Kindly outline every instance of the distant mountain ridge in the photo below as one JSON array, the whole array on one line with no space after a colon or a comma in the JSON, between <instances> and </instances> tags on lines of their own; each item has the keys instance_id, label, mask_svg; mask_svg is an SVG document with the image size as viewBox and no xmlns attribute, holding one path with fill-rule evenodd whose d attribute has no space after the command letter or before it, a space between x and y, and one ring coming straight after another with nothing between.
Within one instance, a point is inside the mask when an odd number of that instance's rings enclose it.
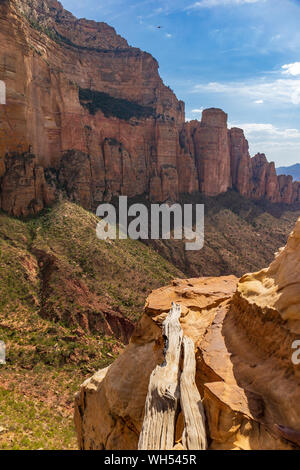
<instances>
[{"instance_id":1,"label":"distant mountain ridge","mask_svg":"<svg viewBox=\"0 0 300 470\"><path fill-rule=\"evenodd\" d=\"M294 181L300 181L300 163L297 163L297 164L290 166L284 166L276 168L277 175L290 175L292 176Z\"/></svg>"}]
</instances>

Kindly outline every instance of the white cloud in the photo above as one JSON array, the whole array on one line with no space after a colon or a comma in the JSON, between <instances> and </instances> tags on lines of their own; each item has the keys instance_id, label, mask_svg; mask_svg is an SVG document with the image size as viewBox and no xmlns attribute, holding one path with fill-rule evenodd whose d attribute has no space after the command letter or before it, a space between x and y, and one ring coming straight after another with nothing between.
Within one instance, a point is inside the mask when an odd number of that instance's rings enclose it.
<instances>
[{"instance_id":1,"label":"white cloud","mask_svg":"<svg viewBox=\"0 0 300 470\"><path fill-rule=\"evenodd\" d=\"M172 34L168 33L167 33L164 35L168 38L172 38Z\"/></svg>"},{"instance_id":2,"label":"white cloud","mask_svg":"<svg viewBox=\"0 0 300 470\"><path fill-rule=\"evenodd\" d=\"M259 100L255 100L254 103L257 104L262 104L265 102L261 99Z\"/></svg>"},{"instance_id":3,"label":"white cloud","mask_svg":"<svg viewBox=\"0 0 300 470\"><path fill-rule=\"evenodd\" d=\"M256 101L261 101L261 100L269 102L273 104L277 103L282 104L281 103L299 105L300 103L300 79L291 79L293 78L285 79L278 79L271 81L267 81L265 78L260 80L250 80L246 82L229 82L227 83L211 82L207 84L197 84L191 92L221 93L235 96L240 95Z\"/></svg>"},{"instance_id":4,"label":"white cloud","mask_svg":"<svg viewBox=\"0 0 300 470\"><path fill-rule=\"evenodd\" d=\"M277 40L281 39L281 34L277 34L271 37L271 41L279 41Z\"/></svg>"},{"instance_id":5,"label":"white cloud","mask_svg":"<svg viewBox=\"0 0 300 470\"><path fill-rule=\"evenodd\" d=\"M275 161L277 165L290 164L295 163L299 161L300 145L300 132L298 129L284 128L280 128L268 123L238 123L234 122L229 124L229 127L237 127L243 129L248 140L250 149L250 154L253 155L259 152L266 154L269 161Z\"/></svg>"},{"instance_id":6,"label":"white cloud","mask_svg":"<svg viewBox=\"0 0 300 470\"><path fill-rule=\"evenodd\" d=\"M286 75L296 76L300 75L300 62L296 62L294 63L286 64L282 66L282 69L285 71L281 72Z\"/></svg>"},{"instance_id":7,"label":"white cloud","mask_svg":"<svg viewBox=\"0 0 300 470\"><path fill-rule=\"evenodd\" d=\"M268 151L268 150L279 149L279 148L285 150L289 149L289 151L292 150L292 151L297 150L299 156L300 145L300 141L292 142L287 141L271 140L250 140L249 143L251 148L257 148L256 153L259 152L264 153L264 151L267 155ZM298 155L297 162L298 164L299 162L299 157ZM281 155L281 159L283 156L285 155Z\"/></svg>"},{"instance_id":8,"label":"white cloud","mask_svg":"<svg viewBox=\"0 0 300 470\"><path fill-rule=\"evenodd\" d=\"M251 4L266 1L264 0L200 0L202 1L198 1L191 5L186 8L188 10L203 8L210 8L218 6L237 5L247 4Z\"/></svg>"},{"instance_id":9,"label":"white cloud","mask_svg":"<svg viewBox=\"0 0 300 470\"><path fill-rule=\"evenodd\" d=\"M190 112L197 114L202 114L203 110L203 108L199 108L201 109L194 109Z\"/></svg>"},{"instance_id":10,"label":"white cloud","mask_svg":"<svg viewBox=\"0 0 300 470\"><path fill-rule=\"evenodd\" d=\"M276 127L272 124L266 123L244 123L240 124L229 124L232 126L242 128L245 132L245 134L257 136L260 138L263 133L265 136L274 137L280 137L286 139L300 139L300 133L298 129L289 129L291 128L284 129Z\"/></svg>"}]
</instances>

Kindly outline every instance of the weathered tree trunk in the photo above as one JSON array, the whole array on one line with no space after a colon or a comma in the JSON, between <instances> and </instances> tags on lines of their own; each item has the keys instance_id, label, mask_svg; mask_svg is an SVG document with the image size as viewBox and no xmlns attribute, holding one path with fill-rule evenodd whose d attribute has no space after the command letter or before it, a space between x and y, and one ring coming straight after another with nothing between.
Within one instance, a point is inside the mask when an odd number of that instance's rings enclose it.
<instances>
[{"instance_id":1,"label":"weathered tree trunk","mask_svg":"<svg viewBox=\"0 0 300 470\"><path fill-rule=\"evenodd\" d=\"M184 428L182 438L182 445L185 450L201 450L207 448L207 443L205 425L205 416L200 395L195 382L196 366L194 343L190 338L184 337L179 320L181 315L181 307L173 303L170 311L163 323L163 335L165 343L164 355L165 359L163 364L155 368L150 377L148 392L146 400L144 420L138 446L138 450L171 450L174 446L177 413L180 399L181 407L184 418ZM182 373L180 367L182 346L184 354Z\"/></svg>"},{"instance_id":2,"label":"weathered tree trunk","mask_svg":"<svg viewBox=\"0 0 300 470\"><path fill-rule=\"evenodd\" d=\"M184 336L182 341L184 352L183 369L181 374L180 383L180 399L181 407L184 417L184 429L182 437L182 444L185 450L202 450L207 448L207 443L205 425L205 415L200 395L195 382L196 366L194 342L189 338Z\"/></svg>"},{"instance_id":3,"label":"weathered tree trunk","mask_svg":"<svg viewBox=\"0 0 300 470\"><path fill-rule=\"evenodd\" d=\"M145 407L145 415L142 429L139 440L138 450L169 450L173 448L174 444L174 436L179 395L180 361L182 337L182 331L179 319L181 315L181 308L173 303L170 311L163 323L163 335L165 342L165 348L164 352L165 360L163 364L155 368L150 377L148 392Z\"/></svg>"}]
</instances>

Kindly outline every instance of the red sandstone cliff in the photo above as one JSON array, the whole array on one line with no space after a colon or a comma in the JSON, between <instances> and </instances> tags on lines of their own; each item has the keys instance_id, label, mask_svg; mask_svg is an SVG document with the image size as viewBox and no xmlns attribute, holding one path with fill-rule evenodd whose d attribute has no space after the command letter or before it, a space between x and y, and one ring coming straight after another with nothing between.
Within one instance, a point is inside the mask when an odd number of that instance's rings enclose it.
<instances>
[{"instance_id":1,"label":"red sandstone cliff","mask_svg":"<svg viewBox=\"0 0 300 470\"><path fill-rule=\"evenodd\" d=\"M227 127L227 115L222 110L213 108L203 111L201 122L196 121L192 121L186 124L192 143L193 141L192 153L196 163L198 175L199 187L200 191L208 195L213 196L227 191L231 186L230 161L230 151Z\"/></svg>"},{"instance_id":2,"label":"red sandstone cliff","mask_svg":"<svg viewBox=\"0 0 300 470\"><path fill-rule=\"evenodd\" d=\"M132 47L107 24L82 19L78 20L55 0L1 0L0 5L0 79L5 81L7 89L7 105L0 107L0 148L1 208L15 215L24 215L37 212L56 198L61 192L89 209L119 193L131 196L146 194L154 201L176 200L179 194L201 191L207 195L217 195L232 187L247 197L289 203L300 201L300 183L293 183L289 177L276 176L274 166L261 156L251 159L243 132L237 129L227 130L227 115L220 109L205 110L201 121L185 123L184 105L162 81L159 75L157 61L149 54Z\"/></svg>"}]
</instances>

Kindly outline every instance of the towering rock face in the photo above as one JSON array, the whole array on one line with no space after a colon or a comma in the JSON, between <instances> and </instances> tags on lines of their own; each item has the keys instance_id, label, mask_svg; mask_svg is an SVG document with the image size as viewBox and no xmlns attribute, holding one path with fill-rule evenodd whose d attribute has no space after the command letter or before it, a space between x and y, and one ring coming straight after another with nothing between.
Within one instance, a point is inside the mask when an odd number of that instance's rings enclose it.
<instances>
[{"instance_id":1,"label":"towering rock face","mask_svg":"<svg viewBox=\"0 0 300 470\"><path fill-rule=\"evenodd\" d=\"M249 152L249 147L248 142L245 138L243 130L238 128L232 128L229 132L230 149L231 163L231 172L232 184L235 189L243 196L250 197L252 192L252 173L251 158Z\"/></svg>"},{"instance_id":2,"label":"towering rock face","mask_svg":"<svg viewBox=\"0 0 300 470\"><path fill-rule=\"evenodd\" d=\"M11 212L18 216L27 216L32 213L36 213L40 211L54 200L54 195L51 187L46 182L45 175L43 167L36 165L35 156L30 154L25 153L23 154L13 154L5 158L5 172L2 180L1 207L4 211Z\"/></svg>"},{"instance_id":3,"label":"towering rock face","mask_svg":"<svg viewBox=\"0 0 300 470\"><path fill-rule=\"evenodd\" d=\"M232 186L241 194L246 197L253 199L267 199L269 202L291 204L300 202L299 196L300 182L293 182L293 177L283 175L277 176L274 162L268 162L265 154L259 153L252 158L250 158L248 141L245 138L243 130L238 128L231 128L229 132L231 167Z\"/></svg>"},{"instance_id":4,"label":"towering rock face","mask_svg":"<svg viewBox=\"0 0 300 470\"><path fill-rule=\"evenodd\" d=\"M201 122L195 121L185 123L184 103L178 100L172 91L163 84L158 72L158 62L149 54L131 46L107 24L82 19L78 20L55 0L1 0L0 5L0 80L5 81L7 92L7 105L0 105L0 172L1 208L15 215L34 213L53 201L61 193L89 208L94 208L103 200L107 201L117 194L132 196L146 194L153 201L175 201L181 192L191 194L199 191L211 196L224 192L232 186L247 197L266 198L273 201L291 203L299 200L300 183L293 183L282 178L277 180L272 166L258 157L251 162L242 131L235 129L227 132L227 115L220 109L204 110ZM18 185L21 176L19 162L24 158L24 177ZM30 159L31 170L26 166Z\"/></svg>"},{"instance_id":5,"label":"towering rock face","mask_svg":"<svg viewBox=\"0 0 300 470\"><path fill-rule=\"evenodd\" d=\"M0 175L5 178L6 168L4 160L25 153L36 155L35 165L56 176L56 181L52 180L56 189L60 189L59 181L69 180L67 190L75 199L90 207L116 194L133 195L147 193L153 188L152 198L161 200L178 198L177 150L179 138L178 129L184 125L184 106L169 88L164 85L158 73L158 65L151 55L131 47L106 24L77 19L63 9L59 2L47 0L37 1L6 0L0 4L0 79L5 80L7 91L7 105L0 108L1 118ZM17 194L18 208L7 200L2 207L14 214L29 211L26 198L22 207L21 199ZM2 200L7 199L2 186ZM74 161L69 155L73 151Z\"/></svg>"},{"instance_id":6,"label":"towering rock face","mask_svg":"<svg viewBox=\"0 0 300 470\"><path fill-rule=\"evenodd\" d=\"M288 204L292 202L293 202L294 190L294 188L300 187L300 186L297 182L293 183L293 179L292 176L286 175L280 175L279 174L278 179L280 194L280 199L284 202Z\"/></svg>"},{"instance_id":7,"label":"towering rock face","mask_svg":"<svg viewBox=\"0 0 300 470\"><path fill-rule=\"evenodd\" d=\"M281 200L279 189L279 185L277 177L274 163L269 163L266 158L265 154L258 153L251 159L252 169L252 178L253 182L252 197L255 199L261 199L265 197L272 202L286 202L283 200Z\"/></svg>"},{"instance_id":8,"label":"towering rock face","mask_svg":"<svg viewBox=\"0 0 300 470\"><path fill-rule=\"evenodd\" d=\"M231 187L230 154L227 126L227 114L219 109L212 108L203 111L201 123L193 120L188 127L193 144L194 150L194 155L198 173L199 187L200 191L207 195L212 196L225 192Z\"/></svg>"},{"instance_id":9,"label":"towering rock face","mask_svg":"<svg viewBox=\"0 0 300 470\"><path fill-rule=\"evenodd\" d=\"M144 315L137 326L127 349L109 368L98 372L83 384L76 398L75 419L80 449L136 449L143 422L146 397L151 373L164 359L164 339L162 333L162 325L173 301L181 306L180 324L184 334L194 342L197 367L196 374L196 384L201 395L206 416L206 431L210 449L294 449L300 446L300 383L299 366L292 362L293 345L300 333L300 270L300 218L284 249L279 252L270 267L254 274L247 274L238 281L234 276L183 280L176 280L170 285L153 292L147 299ZM182 437L184 417L179 413L174 432L174 447L183 449L185 445Z\"/></svg>"}]
</instances>

